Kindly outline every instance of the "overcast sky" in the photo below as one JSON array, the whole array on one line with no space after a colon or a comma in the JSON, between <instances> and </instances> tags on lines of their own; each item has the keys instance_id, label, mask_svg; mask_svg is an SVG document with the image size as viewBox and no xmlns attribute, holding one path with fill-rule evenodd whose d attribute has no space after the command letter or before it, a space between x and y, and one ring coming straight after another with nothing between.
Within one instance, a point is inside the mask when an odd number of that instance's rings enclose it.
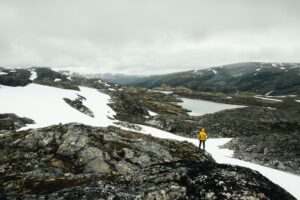
<instances>
[{"instance_id":1,"label":"overcast sky","mask_svg":"<svg viewBox=\"0 0 300 200\"><path fill-rule=\"evenodd\" d=\"M286 62L300 62L300 0L294 0L134 0L17 0L0 0L0 66L46 66L80 72L93 73L114 72L132 74L157 74L194 69L198 69L225 64L240 62L255 61Z\"/></svg>"}]
</instances>

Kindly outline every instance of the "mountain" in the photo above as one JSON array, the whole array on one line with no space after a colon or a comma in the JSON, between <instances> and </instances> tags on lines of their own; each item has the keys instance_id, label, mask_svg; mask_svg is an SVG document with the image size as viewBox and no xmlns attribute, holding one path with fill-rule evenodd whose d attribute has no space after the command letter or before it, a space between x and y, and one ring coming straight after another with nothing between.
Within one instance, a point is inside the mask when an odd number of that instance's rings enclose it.
<instances>
[{"instance_id":1,"label":"mountain","mask_svg":"<svg viewBox=\"0 0 300 200\"><path fill-rule=\"evenodd\" d=\"M99 78L105 81L113 83L122 84L122 85L130 83L138 80L144 77L144 76L122 74L120 73L114 73L116 74L110 73L101 73L99 74L90 74L84 75L85 77L90 78Z\"/></svg>"},{"instance_id":2,"label":"mountain","mask_svg":"<svg viewBox=\"0 0 300 200\"><path fill-rule=\"evenodd\" d=\"M26 69L16 69L0 68L0 144L2 153L0 155L0 199L16 198L39 199L99 198L108 199L125 197L129 199L165 198L174 199L181 197L189 199L296 199L287 192L300 199L300 194L295 186L300 184L300 177L283 171L299 173L299 105L297 96L271 97L273 98L241 94L230 95L215 93L204 94L217 101L242 104L246 107L198 116L189 116L189 111L178 104L182 100L171 92L162 92L142 88L123 86L106 82L98 78L90 78L69 72L58 72L48 68L33 67ZM194 134L201 126L206 128L209 138L205 152L198 150L198 140L194 138ZM201 97L202 93L188 91L185 95ZM234 154L219 147L224 144L229 148L234 150ZM234 166L228 164L241 165Z\"/></svg>"},{"instance_id":3,"label":"mountain","mask_svg":"<svg viewBox=\"0 0 300 200\"><path fill-rule=\"evenodd\" d=\"M161 87L159 86L180 87L185 87L195 91L210 92L235 93L236 92L252 92L260 94L279 95L288 95L300 94L300 63L271 63L253 62L251 63L242 63L226 65L207 69L190 71L161 75L152 76L130 83L130 85L148 88Z\"/></svg>"}]
</instances>

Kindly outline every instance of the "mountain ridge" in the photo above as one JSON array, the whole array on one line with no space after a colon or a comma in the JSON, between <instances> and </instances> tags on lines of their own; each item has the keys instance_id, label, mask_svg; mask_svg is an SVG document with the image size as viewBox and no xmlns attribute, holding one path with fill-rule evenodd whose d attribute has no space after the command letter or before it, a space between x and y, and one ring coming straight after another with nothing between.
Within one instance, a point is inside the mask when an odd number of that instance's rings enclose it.
<instances>
[{"instance_id":1,"label":"mountain ridge","mask_svg":"<svg viewBox=\"0 0 300 200\"><path fill-rule=\"evenodd\" d=\"M149 88L153 88L163 86L167 86L171 88L178 87L185 87L194 91L211 92L233 93L238 92L252 92L260 94L265 94L269 93L273 95L287 95L300 94L300 63L272 63L250 62L248 63L239 63L226 65L205 69L180 72L169 74L151 76L131 83L128 85Z\"/></svg>"}]
</instances>

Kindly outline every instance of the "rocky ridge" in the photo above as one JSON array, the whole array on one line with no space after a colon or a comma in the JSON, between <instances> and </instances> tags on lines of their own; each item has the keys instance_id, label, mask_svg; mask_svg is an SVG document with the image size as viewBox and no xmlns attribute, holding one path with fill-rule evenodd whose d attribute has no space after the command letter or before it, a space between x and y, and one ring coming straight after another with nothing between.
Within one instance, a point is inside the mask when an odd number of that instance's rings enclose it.
<instances>
[{"instance_id":1,"label":"rocky ridge","mask_svg":"<svg viewBox=\"0 0 300 200\"><path fill-rule=\"evenodd\" d=\"M261 175L248 169L226 165L205 164L191 161L177 161L174 162L155 164L133 172L125 176L115 177L108 180L102 180L81 186L74 187L55 192L51 194L27 196L28 199L42 198L53 199L61 198L64 199L130 199L205 199L209 200L214 199L272 199L285 200L296 199Z\"/></svg>"},{"instance_id":2,"label":"rocky ridge","mask_svg":"<svg viewBox=\"0 0 300 200\"><path fill-rule=\"evenodd\" d=\"M66 187L74 186L93 181L102 177L113 176L130 173L135 170L143 168L152 164L187 159L208 163L214 162L210 155L200 154L197 148L187 143L183 143L169 140L162 140L146 135L129 131L125 131L115 127L99 128L87 126L79 124L69 124L52 126L40 129L36 129L17 132L13 131L9 131L3 132L0 138L1 151L0 162L1 189L0 193L8 195L19 195L49 192L60 190Z\"/></svg>"},{"instance_id":3,"label":"rocky ridge","mask_svg":"<svg viewBox=\"0 0 300 200\"><path fill-rule=\"evenodd\" d=\"M299 77L300 71L300 63L273 63L251 62L249 63L242 63L232 64L215 67L199 70L194 70L169 74L152 76L140 79L140 80L130 83L130 85L148 88L158 87L162 85L166 85L173 88L182 86L190 89L194 91L209 92L233 93L238 92L252 92L263 95L270 92L273 95L300 95L300 81Z\"/></svg>"},{"instance_id":4,"label":"rocky ridge","mask_svg":"<svg viewBox=\"0 0 300 200\"><path fill-rule=\"evenodd\" d=\"M125 131L117 127L97 128L73 123L64 125L58 125L37 129L17 132L9 130L0 136L0 142L2 153L0 157L0 197L9 199L21 197L25 199L39 199L43 198L52 199L68 199L72 198L89 199L93 198L112 199L120 198L135 199L219 199L248 198L271 199L294 199L291 195L256 172L240 167L216 164L208 154L199 153L198 149L189 143L170 140L163 140L131 131Z\"/></svg>"}]
</instances>

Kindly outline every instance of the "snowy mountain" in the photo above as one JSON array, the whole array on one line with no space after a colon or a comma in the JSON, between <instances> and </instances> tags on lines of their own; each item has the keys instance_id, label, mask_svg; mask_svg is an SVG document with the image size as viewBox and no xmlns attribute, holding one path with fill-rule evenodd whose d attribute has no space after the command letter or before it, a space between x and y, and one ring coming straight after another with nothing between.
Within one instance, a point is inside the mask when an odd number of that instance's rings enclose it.
<instances>
[{"instance_id":1,"label":"snowy mountain","mask_svg":"<svg viewBox=\"0 0 300 200\"><path fill-rule=\"evenodd\" d=\"M1 68L0 81L0 143L2 151L0 158L0 198L18 198L36 199L40 198L57 199L57 197L67 198L127 198L131 199L142 198L173 198L232 199L252 198L263 199L289 199L300 198L300 194L297 187L300 183L300 177L283 171L240 160L233 157L233 151L219 147L232 140L223 136L234 138L244 136L252 130L263 129L265 134L271 134L273 130L284 132L298 126L293 113L289 115L280 113L279 118L276 110L269 112L267 108L255 109L249 106L240 110L227 110L202 116L189 116L188 110L177 104L181 100L172 94L111 84L97 78L88 78L65 72L57 72L47 68L11 69ZM221 138L208 138L206 152L199 151L197 139L191 137L190 133L206 125L209 135ZM230 116L228 125L225 116ZM253 117L247 116L250 112L254 113ZM240 112L246 116L236 115ZM245 133L239 134L242 128ZM233 166L228 164L239 165L243 167ZM264 119L265 113L269 114ZM247 125L251 126L248 130Z\"/></svg>"},{"instance_id":2,"label":"snowy mountain","mask_svg":"<svg viewBox=\"0 0 300 200\"><path fill-rule=\"evenodd\" d=\"M99 78L105 81L119 84L123 84L122 85L130 83L140 79L144 77L144 76L122 74L118 73L112 74L114 73L102 73L98 74L89 74L85 75L85 77L90 78Z\"/></svg>"},{"instance_id":3,"label":"snowy mountain","mask_svg":"<svg viewBox=\"0 0 300 200\"><path fill-rule=\"evenodd\" d=\"M235 93L236 92L252 92L260 94L279 95L291 95L300 94L300 63L268 63L254 62L252 63L243 63L233 64L216 67L200 70L196 70L176 73L163 75L152 76L130 83L130 85L149 88L158 87L162 85L166 85L172 87L185 87L195 91L210 92Z\"/></svg>"}]
</instances>

